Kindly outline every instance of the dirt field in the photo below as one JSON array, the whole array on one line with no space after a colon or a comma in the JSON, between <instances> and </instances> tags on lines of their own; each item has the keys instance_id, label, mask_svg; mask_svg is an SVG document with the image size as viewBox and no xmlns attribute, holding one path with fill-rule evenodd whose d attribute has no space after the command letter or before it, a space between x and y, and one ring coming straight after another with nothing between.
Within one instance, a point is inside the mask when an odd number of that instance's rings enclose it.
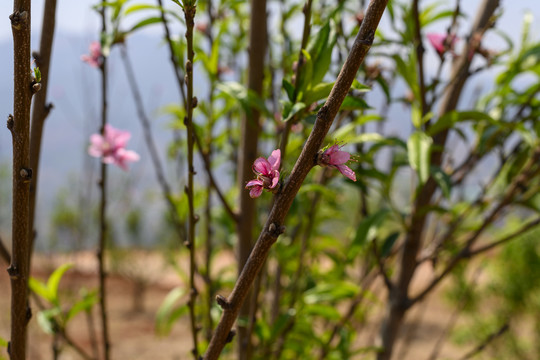
<instances>
[{"instance_id":1,"label":"dirt field","mask_svg":"<svg viewBox=\"0 0 540 360\"><path fill-rule=\"evenodd\" d=\"M162 276L164 266L161 255L144 253L133 265L134 269L139 261L153 265L145 267L146 274L159 274L159 276L147 275L148 286L143 299L144 311L133 311L134 278L144 276L129 274L133 270L117 269L122 275L113 271L107 282L110 328L113 359L160 359L175 360L192 359L190 353L189 322L187 316L177 322L169 336L159 337L155 335L154 324L156 311L169 291L180 283L173 271L168 271L166 276ZM401 360L426 359L447 322L452 310L439 299L440 295L436 294L411 312L402 334L401 340L397 345L395 359ZM97 288L94 257L92 253L81 253L51 257L39 255L34 262L34 277L44 280L56 266L68 262L76 264L75 268L68 271L60 284L63 290L78 289L84 286L88 289ZM52 359L51 336L46 334L40 329L34 316L29 326L29 359L33 360ZM6 272L0 271L0 338L9 339L9 310L10 292L9 279ZM80 313L69 326L68 331L76 343L90 353L91 346L86 317ZM378 321L370 321L369 326L362 333L358 343L367 343L375 338ZM466 352L466 349L458 349L447 343L442 350L440 359L453 359ZM82 358L65 346L59 359L65 360ZM429 269L423 269L415 280L416 286L427 280L430 273ZM96 306L94 310L94 325L99 329ZM412 326L421 319L421 327ZM7 358L7 354L2 350L1 355ZM34 314L38 311L33 304ZM372 359L372 355L363 358Z\"/></svg>"}]
</instances>

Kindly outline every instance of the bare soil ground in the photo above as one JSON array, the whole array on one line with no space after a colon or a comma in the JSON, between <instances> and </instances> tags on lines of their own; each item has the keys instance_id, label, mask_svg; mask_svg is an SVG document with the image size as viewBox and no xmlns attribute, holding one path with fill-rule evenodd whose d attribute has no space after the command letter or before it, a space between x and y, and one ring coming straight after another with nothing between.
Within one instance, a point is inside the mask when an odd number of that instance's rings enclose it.
<instances>
[{"instance_id":1,"label":"bare soil ground","mask_svg":"<svg viewBox=\"0 0 540 360\"><path fill-rule=\"evenodd\" d=\"M156 336L154 329L156 311L169 291L181 283L174 271L166 271L162 254L142 253L123 262L133 265L111 271L107 284L109 317L113 359L160 359L175 360L192 359L189 353L190 348L189 321L187 317L181 318L174 326L170 335L163 337ZM427 359L438 337L444 329L453 310L442 301L440 290L410 313L396 348L396 360ZM91 289L97 288L96 266L93 253L87 252L75 254L50 256L38 255L34 261L34 277L44 280L59 265L69 262L75 264L74 268L68 271L61 282L61 287L64 292L75 294L82 288ZM37 306L33 303L34 317L30 323L28 340L30 360L52 359L51 336L41 330L36 320ZM9 279L5 271L0 271L0 338L9 339L9 314L10 292ZM91 355L92 349L89 335L87 317L80 313L69 326L68 332L75 342ZM382 308L379 304L376 314L360 336L358 345L372 342L376 335ZM144 295L136 292L137 296L143 299L144 310L133 311L134 278L142 278L148 283ZM451 359L465 353L467 349L458 349L447 340L438 359ZM414 281L415 288L429 280L431 270L423 267ZM68 347L64 345L60 360L81 359L81 357ZM100 325L96 306L93 313L93 325L98 329ZM4 348L0 352L0 359L7 356ZM233 261L232 256L222 262L227 264ZM371 359L373 355L361 358Z\"/></svg>"}]
</instances>

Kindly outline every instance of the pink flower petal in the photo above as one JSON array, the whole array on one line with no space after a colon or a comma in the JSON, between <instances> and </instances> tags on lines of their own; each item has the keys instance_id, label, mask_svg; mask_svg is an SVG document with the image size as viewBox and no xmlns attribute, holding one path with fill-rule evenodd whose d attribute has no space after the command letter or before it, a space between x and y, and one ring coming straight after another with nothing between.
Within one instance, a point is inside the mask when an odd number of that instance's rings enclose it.
<instances>
[{"instance_id":1,"label":"pink flower petal","mask_svg":"<svg viewBox=\"0 0 540 360\"><path fill-rule=\"evenodd\" d=\"M280 149L277 149L273 151L268 159L269 164L271 165L271 169L274 170L278 170L279 172L280 162L280 158L281 156Z\"/></svg>"},{"instance_id":2,"label":"pink flower petal","mask_svg":"<svg viewBox=\"0 0 540 360\"><path fill-rule=\"evenodd\" d=\"M245 187L246 189L250 187L257 186L263 187L263 182L257 179L256 180L252 180L247 183Z\"/></svg>"},{"instance_id":3,"label":"pink flower petal","mask_svg":"<svg viewBox=\"0 0 540 360\"><path fill-rule=\"evenodd\" d=\"M353 181L356 181L356 174L348 166L344 165L336 165L336 166L341 173L348 178Z\"/></svg>"},{"instance_id":4,"label":"pink flower petal","mask_svg":"<svg viewBox=\"0 0 540 360\"><path fill-rule=\"evenodd\" d=\"M272 175L272 183L270 187L272 189L276 187L279 181L279 177L280 175L278 171L276 170L274 170L271 175Z\"/></svg>"},{"instance_id":5,"label":"pink flower petal","mask_svg":"<svg viewBox=\"0 0 540 360\"><path fill-rule=\"evenodd\" d=\"M333 145L324 151L324 154L329 155L331 155L338 151L339 151L339 147L336 143L335 145Z\"/></svg>"},{"instance_id":6,"label":"pink flower petal","mask_svg":"<svg viewBox=\"0 0 540 360\"><path fill-rule=\"evenodd\" d=\"M445 33L429 33L425 35L433 47L439 54L439 55L443 55L447 49L445 46L445 42L447 41L447 37L450 37L449 42L449 50L452 50L457 40L456 34L449 35Z\"/></svg>"},{"instance_id":7,"label":"pink flower petal","mask_svg":"<svg viewBox=\"0 0 540 360\"><path fill-rule=\"evenodd\" d=\"M270 163L265 159L261 157L260 157L255 160L253 167L254 170L260 174L267 175L271 173L272 167Z\"/></svg>"},{"instance_id":8,"label":"pink flower petal","mask_svg":"<svg viewBox=\"0 0 540 360\"><path fill-rule=\"evenodd\" d=\"M334 165L338 165L346 163L350 158L350 154L344 151L339 151L339 150L334 152L329 156L330 160L329 159L329 164Z\"/></svg>"},{"instance_id":9,"label":"pink flower petal","mask_svg":"<svg viewBox=\"0 0 540 360\"><path fill-rule=\"evenodd\" d=\"M260 196L262 194L262 190L263 190L262 186L256 186L252 187L249 194L251 198L255 198Z\"/></svg>"}]
</instances>

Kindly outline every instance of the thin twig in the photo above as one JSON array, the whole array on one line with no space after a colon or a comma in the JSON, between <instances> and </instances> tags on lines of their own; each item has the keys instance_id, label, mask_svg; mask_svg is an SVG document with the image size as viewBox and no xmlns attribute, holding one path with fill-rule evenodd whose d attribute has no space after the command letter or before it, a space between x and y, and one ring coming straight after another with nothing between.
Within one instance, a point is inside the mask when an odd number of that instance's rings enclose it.
<instances>
[{"instance_id":1,"label":"thin twig","mask_svg":"<svg viewBox=\"0 0 540 360\"><path fill-rule=\"evenodd\" d=\"M52 323L52 327L56 332L56 334L60 336L71 348L85 360L98 360L98 357L93 358L89 355L78 345L74 341L66 332L64 328L61 327L54 317L50 319ZM30 294L35 304L36 304L40 311L46 310L46 308L37 294L31 292Z\"/></svg>"},{"instance_id":2,"label":"thin twig","mask_svg":"<svg viewBox=\"0 0 540 360\"><path fill-rule=\"evenodd\" d=\"M421 102L420 103L422 117L426 115L429 110L427 106L426 97L426 92L424 72L424 50L421 31L420 18L418 7L419 0L414 0L412 6L412 14L414 25L414 41L416 56L417 72L420 99L416 99Z\"/></svg>"},{"instance_id":3,"label":"thin twig","mask_svg":"<svg viewBox=\"0 0 540 360\"><path fill-rule=\"evenodd\" d=\"M540 170L536 168L536 164L540 159L540 148L539 148L524 167L520 175L515 176L513 181L508 187L502 199L490 212L484 219L481 226L469 235L460 251L450 260L441 274L436 277L416 296L409 301L408 308L423 298L437 286L455 267L462 259L470 258L473 251L471 248L485 229L495 221L503 209L507 207L512 201L515 195L520 191L522 184L527 183L527 180L537 175ZM491 244L474 251L475 255L488 250L496 246L509 241L527 231L531 228L537 225L536 220L524 226L523 228L504 238Z\"/></svg>"},{"instance_id":4,"label":"thin twig","mask_svg":"<svg viewBox=\"0 0 540 360\"><path fill-rule=\"evenodd\" d=\"M33 55L41 73L41 89L35 96L33 103L30 139L30 164L33 171L33 175L30 185L30 201L29 240L30 248L29 261L31 261L36 235L35 224L35 213L38 182L41 145L44 123L52 108L52 104L47 102L47 95L49 75L49 68L55 29L56 7L57 0L46 0L43 9L43 18L39 53Z\"/></svg>"},{"instance_id":5,"label":"thin twig","mask_svg":"<svg viewBox=\"0 0 540 360\"><path fill-rule=\"evenodd\" d=\"M448 322L438 338L434 347L428 359L429 360L435 360L437 359L442 348L445 340L449 333L453 328L458 320L459 316L464 309L467 304L469 299L465 292L463 293L455 309L452 313ZM470 287L474 288L481 273L483 267L481 264L473 274L471 281Z\"/></svg>"},{"instance_id":6,"label":"thin twig","mask_svg":"<svg viewBox=\"0 0 540 360\"><path fill-rule=\"evenodd\" d=\"M208 154L204 152L200 139L196 132L194 132L193 135L197 146L201 155L205 169L205 170L214 190L215 190L225 210L230 217L233 221L238 222L239 215L235 212L229 204L223 193L217 184L211 168L210 160Z\"/></svg>"},{"instance_id":7,"label":"thin twig","mask_svg":"<svg viewBox=\"0 0 540 360\"><path fill-rule=\"evenodd\" d=\"M196 11L196 5L195 1L189 0L183 1L183 8L186 24L186 31L185 35L187 43L186 81L187 93L187 101L185 102L186 114L184 121L187 131L187 149L188 171L188 183L185 190L188 199L189 217L187 246L189 250L190 264L189 278L190 286L190 295L188 303L193 344L192 353L195 360L199 360L198 341L198 329L195 309L198 292L195 285L196 262L195 261L195 226L198 219L194 207L194 178L195 172L193 162L194 142L193 109L196 105L196 99L193 95L193 65L194 61L193 38L194 19Z\"/></svg>"},{"instance_id":8,"label":"thin twig","mask_svg":"<svg viewBox=\"0 0 540 360\"><path fill-rule=\"evenodd\" d=\"M304 18L303 32L302 39L299 51L297 64L295 74L295 80L292 85L296 85L298 80L305 61L303 52L306 48L308 44L310 34L311 26L311 16L312 0L306 0L303 8ZM286 149L290 132L292 126L296 121L296 119L290 119L285 125L281 138L280 147L282 158L285 158L286 153ZM295 102L298 95L298 88L299 87L295 86L294 90L293 99ZM309 106L311 104L305 104Z\"/></svg>"},{"instance_id":9,"label":"thin twig","mask_svg":"<svg viewBox=\"0 0 540 360\"><path fill-rule=\"evenodd\" d=\"M485 340L472 350L464 355L458 360L465 360L470 359L480 353L492 342L509 330L510 328L509 322L507 321L495 332L489 335Z\"/></svg>"},{"instance_id":10,"label":"thin twig","mask_svg":"<svg viewBox=\"0 0 540 360\"><path fill-rule=\"evenodd\" d=\"M394 287L388 296L386 315L380 330L383 349L377 355L377 360L388 360L392 357L393 347L406 312L412 306L408 295L409 285L418 265L417 256L423 244L423 234L428 214L424 210L431 202L432 197L437 187L435 180L431 176L417 193L411 213L410 225L407 232L397 273L397 280ZM467 55L474 45L470 41L461 57L456 60L452 68L451 83L446 87L439 111L440 116L456 109L463 88L470 75L469 71L470 63ZM471 32L472 35L485 30L491 23L491 16L499 5L499 0L485 0L481 6ZM433 138L433 143L438 149L432 153L430 163L434 166L441 166L449 130L448 129L437 134Z\"/></svg>"},{"instance_id":11,"label":"thin twig","mask_svg":"<svg viewBox=\"0 0 540 360\"><path fill-rule=\"evenodd\" d=\"M102 330L103 354L104 360L110 360L110 342L107 315L106 300L106 282L105 257L107 233L106 207L107 205L107 164L101 162L100 167L100 178L99 182L100 194L99 221L100 226L99 229L98 248L97 253L99 280L99 296L100 314ZM103 56L100 67L101 77L101 124L100 133L105 138L105 129L107 122L108 95L107 78L107 57ZM99 11L101 18L103 35L107 33L106 6L104 3Z\"/></svg>"},{"instance_id":12,"label":"thin twig","mask_svg":"<svg viewBox=\"0 0 540 360\"><path fill-rule=\"evenodd\" d=\"M179 62L175 54L174 45L165 14L162 0L157 0L160 10L161 22L163 25L165 33L165 38L169 47L170 57L171 64L173 65L173 71L175 75L183 103L186 104L186 98L184 86L183 78L180 72Z\"/></svg>"},{"instance_id":13,"label":"thin twig","mask_svg":"<svg viewBox=\"0 0 540 360\"><path fill-rule=\"evenodd\" d=\"M316 165L316 156L335 117L356 76L358 70L373 42L376 29L387 4L387 0L372 0L351 51L324 106L320 110L311 133L288 179L275 197L275 201L267 220L246 264L243 269L230 295L227 299L220 297L220 303L223 309L222 316L204 357L207 360L216 360L231 337L230 329L235 321L240 307L248 294L249 290L265 261L272 246L280 234L284 232L283 222L301 185L311 169Z\"/></svg>"},{"instance_id":14,"label":"thin twig","mask_svg":"<svg viewBox=\"0 0 540 360\"><path fill-rule=\"evenodd\" d=\"M145 140L155 172L157 180L161 188L163 197L168 205L172 220L176 231L181 243L184 242L186 235L181 219L179 218L177 208L173 201L173 197L171 187L167 181L152 133L150 121L144 109L143 101L136 79L135 73L128 54L125 43L121 47L121 54L130 88L131 89L138 116L142 127Z\"/></svg>"}]
</instances>

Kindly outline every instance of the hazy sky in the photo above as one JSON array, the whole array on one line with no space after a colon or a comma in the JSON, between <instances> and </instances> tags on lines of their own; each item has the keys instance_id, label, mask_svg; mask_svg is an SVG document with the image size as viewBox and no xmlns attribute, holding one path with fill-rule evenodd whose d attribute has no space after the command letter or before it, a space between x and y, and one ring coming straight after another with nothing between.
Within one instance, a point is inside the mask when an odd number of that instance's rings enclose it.
<instances>
[{"instance_id":1,"label":"hazy sky","mask_svg":"<svg viewBox=\"0 0 540 360\"><path fill-rule=\"evenodd\" d=\"M90 7L99 1L81 0L58 0L57 10L57 26L50 81L50 99L56 106L47 121L42 151L45 155L40 172L40 200L41 213L45 213L60 186L66 186L71 175L80 172L83 159L89 159L84 150L87 145L89 132L97 131L99 101L98 72L80 62L80 55L86 52L90 41L96 39L99 27L99 16ZM160 33L161 26L149 27L129 38L130 52L138 75L137 79L142 88L147 110L152 117L155 134L164 154L170 135L164 117L156 118L156 109L165 104L178 101L176 90L168 60L167 50L155 36ZM116 53L111 58L111 96L110 119L114 126L132 131L134 135L129 147L141 152L142 160L133 166L132 171L128 174L116 169L112 172L113 178L122 180L133 174L141 181L145 179L153 184L154 178L130 96L126 96L127 92L125 74ZM0 5L0 54L0 79L4 80L0 86L0 118L5 119L12 107L12 36L8 18L12 11L12 0L1 0ZM511 2L500 0L505 12L496 26L504 31L517 43L519 39L525 11L530 10L534 17L531 33L540 35L540 0L515 0ZM34 0L32 14L33 50L38 47L39 35L42 19L43 1ZM0 124L0 164L10 162L11 138L5 126ZM465 13L469 15L462 32L468 31L474 13L480 4L481 0L462 0L461 4ZM504 49L505 45L494 36L486 39L486 47L493 49ZM448 23L442 20L438 25L431 27L425 31L445 31ZM437 63L433 49L428 51L428 65ZM383 18L382 28L384 32L387 19ZM421 6L434 1L423 0ZM0 204L7 205L5 199L0 199ZM155 67L156 62L168 65ZM204 93L200 83L197 91ZM172 6L176 6L169 0L164 1ZM143 1L133 0L132 4ZM156 3L149 0L145 3Z\"/></svg>"},{"instance_id":2,"label":"hazy sky","mask_svg":"<svg viewBox=\"0 0 540 360\"><path fill-rule=\"evenodd\" d=\"M60 32L65 32L81 34L82 33L95 32L99 25L99 20L94 11L90 10L91 6L99 2L95 0L58 0L58 6L57 25ZM520 27L525 9L532 11L536 19L540 18L540 0L512 0L511 2L503 0L501 2L505 12L500 22L499 27L505 29L515 40L519 35ZM11 30L8 24L8 17L12 12L12 1L8 0L4 0L0 2L0 19L5 19L4 26L0 27L0 42L11 36ZM42 20L43 0L39 1L34 0L32 14L33 15L32 22L33 33L39 32ZM460 2L465 13L471 14L481 4L481 0L468 0ZM130 3L157 3L154 1L142 1L134 0ZM540 33L540 23L536 22L534 26L536 33ZM421 1L421 5L427 3L434 2L431 0ZM448 1L450 5L454 1Z\"/></svg>"}]
</instances>

